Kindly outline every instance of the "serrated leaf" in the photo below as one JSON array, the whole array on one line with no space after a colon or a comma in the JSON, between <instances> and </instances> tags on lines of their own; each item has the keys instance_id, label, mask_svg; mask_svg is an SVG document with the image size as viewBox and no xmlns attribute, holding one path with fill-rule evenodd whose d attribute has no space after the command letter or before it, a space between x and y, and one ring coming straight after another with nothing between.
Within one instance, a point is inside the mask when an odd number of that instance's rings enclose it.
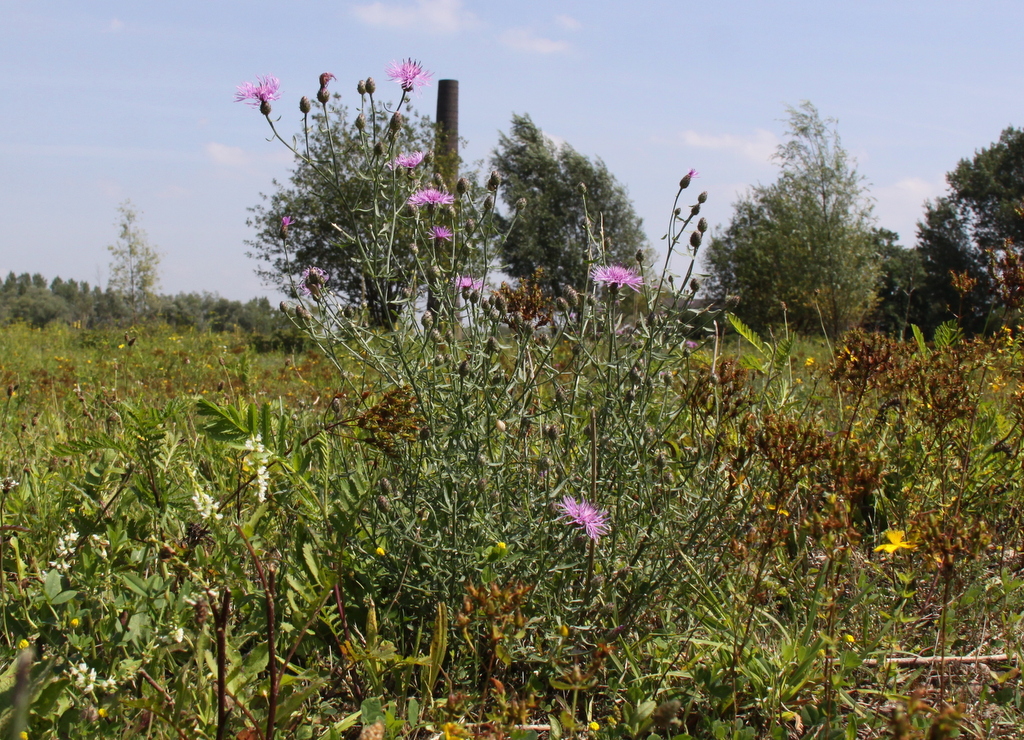
<instances>
[{"instance_id":1,"label":"serrated leaf","mask_svg":"<svg viewBox=\"0 0 1024 740\"><path fill-rule=\"evenodd\" d=\"M747 325L738 317L731 313L727 313L727 318L735 330L753 346L756 348L761 355L767 358L771 356L771 351L768 346L751 327Z\"/></svg>"},{"instance_id":2,"label":"serrated leaf","mask_svg":"<svg viewBox=\"0 0 1024 740\"><path fill-rule=\"evenodd\" d=\"M302 550L304 560L309 571L315 581L319 584L319 570L313 551L312 544L308 542L303 545Z\"/></svg>"}]
</instances>

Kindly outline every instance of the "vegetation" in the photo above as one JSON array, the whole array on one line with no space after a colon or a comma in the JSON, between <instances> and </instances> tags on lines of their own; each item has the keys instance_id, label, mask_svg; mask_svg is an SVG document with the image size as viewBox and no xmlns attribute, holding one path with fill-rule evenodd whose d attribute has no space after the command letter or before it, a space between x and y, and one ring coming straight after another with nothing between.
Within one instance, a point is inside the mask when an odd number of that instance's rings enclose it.
<instances>
[{"instance_id":1,"label":"vegetation","mask_svg":"<svg viewBox=\"0 0 1024 740\"><path fill-rule=\"evenodd\" d=\"M129 200L119 206L120 220L118 241L108 247L113 259L110 266L110 277L108 287L123 298L130 310L133 322L146 312L152 302L155 290L159 283L159 252L149 244L145 231L137 223L138 215Z\"/></svg>"}]
</instances>

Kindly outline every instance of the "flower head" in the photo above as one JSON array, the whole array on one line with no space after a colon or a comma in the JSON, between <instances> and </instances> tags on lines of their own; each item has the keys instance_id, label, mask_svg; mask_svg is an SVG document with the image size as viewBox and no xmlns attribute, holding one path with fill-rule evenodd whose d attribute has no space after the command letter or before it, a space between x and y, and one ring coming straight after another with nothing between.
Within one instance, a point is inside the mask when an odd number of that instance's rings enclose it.
<instances>
[{"instance_id":1,"label":"flower head","mask_svg":"<svg viewBox=\"0 0 1024 740\"><path fill-rule=\"evenodd\" d=\"M309 267L303 272L299 287L299 293L317 298L329 280L328 274L323 270L317 267Z\"/></svg>"},{"instance_id":2,"label":"flower head","mask_svg":"<svg viewBox=\"0 0 1024 740\"><path fill-rule=\"evenodd\" d=\"M326 88L329 82L336 79L335 75L331 73L325 72L320 75L319 80L320 85L322 88Z\"/></svg>"},{"instance_id":3,"label":"flower head","mask_svg":"<svg viewBox=\"0 0 1024 740\"><path fill-rule=\"evenodd\" d=\"M443 226L433 226L429 231L430 237L436 241L451 241L453 234L451 230Z\"/></svg>"},{"instance_id":4,"label":"flower head","mask_svg":"<svg viewBox=\"0 0 1024 740\"><path fill-rule=\"evenodd\" d=\"M564 496L558 507L563 513L560 519L566 519L571 523L584 529L588 537L596 542L602 536L609 531L607 512L598 509L584 499L577 501L574 497Z\"/></svg>"},{"instance_id":5,"label":"flower head","mask_svg":"<svg viewBox=\"0 0 1024 740\"><path fill-rule=\"evenodd\" d=\"M288 216L284 216L281 220L280 231L280 237L283 239L287 238L289 227L295 222L292 218Z\"/></svg>"},{"instance_id":6,"label":"flower head","mask_svg":"<svg viewBox=\"0 0 1024 740\"><path fill-rule=\"evenodd\" d=\"M687 173L687 177L692 178L690 179L699 177L699 172L695 169L691 168Z\"/></svg>"},{"instance_id":7,"label":"flower head","mask_svg":"<svg viewBox=\"0 0 1024 740\"><path fill-rule=\"evenodd\" d=\"M246 82L238 86L235 96L235 102L245 102L249 105L260 110L266 114L270 112L270 102L281 98L279 91L280 83L278 79L272 75L266 75L257 77L257 83Z\"/></svg>"},{"instance_id":8,"label":"flower head","mask_svg":"<svg viewBox=\"0 0 1024 740\"><path fill-rule=\"evenodd\" d=\"M426 157L426 153L422 151L417 151L410 154L405 154L399 155L393 160L387 164L388 168L393 170L399 167L406 169L411 170L421 164Z\"/></svg>"},{"instance_id":9,"label":"flower head","mask_svg":"<svg viewBox=\"0 0 1024 740\"><path fill-rule=\"evenodd\" d=\"M901 549L915 549L917 546L905 539L905 532L901 530L887 530L885 533L888 543L882 544L875 548L875 552L884 552L891 554Z\"/></svg>"},{"instance_id":10,"label":"flower head","mask_svg":"<svg viewBox=\"0 0 1024 740\"><path fill-rule=\"evenodd\" d=\"M605 284L616 289L626 286L631 288L635 291L639 291L639 287L643 284L643 278L631 268L627 268L620 265L595 267L591 273L591 277L595 282Z\"/></svg>"},{"instance_id":11,"label":"flower head","mask_svg":"<svg viewBox=\"0 0 1024 740\"><path fill-rule=\"evenodd\" d=\"M466 275L462 275L455 279L455 286L457 290L480 290L483 286L483 280Z\"/></svg>"},{"instance_id":12,"label":"flower head","mask_svg":"<svg viewBox=\"0 0 1024 740\"><path fill-rule=\"evenodd\" d=\"M392 80L399 83L405 93L417 90L431 81L432 73L423 69L422 65L417 60L405 59L400 63L392 61L385 70Z\"/></svg>"},{"instance_id":13,"label":"flower head","mask_svg":"<svg viewBox=\"0 0 1024 740\"><path fill-rule=\"evenodd\" d=\"M413 206L424 206L449 205L454 203L454 197L450 194L435 188L427 188L415 192L407 201L408 205Z\"/></svg>"}]
</instances>

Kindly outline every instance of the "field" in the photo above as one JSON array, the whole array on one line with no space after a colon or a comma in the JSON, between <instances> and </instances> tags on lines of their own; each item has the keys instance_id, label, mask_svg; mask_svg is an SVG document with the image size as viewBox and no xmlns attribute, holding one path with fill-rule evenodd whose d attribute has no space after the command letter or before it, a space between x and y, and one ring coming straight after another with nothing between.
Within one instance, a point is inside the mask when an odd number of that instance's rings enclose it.
<instances>
[{"instance_id":1,"label":"field","mask_svg":"<svg viewBox=\"0 0 1024 740\"><path fill-rule=\"evenodd\" d=\"M1024 607L1021 466L1021 343L1009 329L989 340L964 340L949 326L927 345L854 332L830 347L820 341L766 343L744 327L720 340L658 325L600 333L567 319L546 325L528 311L528 291L507 291L500 299L468 300L462 311L493 310L465 329L439 320L411 328L401 349L382 333L355 334L295 355L257 353L246 336L145 328L124 333L6 326L0 335L2 487L0 731L3 737L301 738L391 737L794 738L1018 737L1024 721L1018 669Z\"/></svg>"}]
</instances>

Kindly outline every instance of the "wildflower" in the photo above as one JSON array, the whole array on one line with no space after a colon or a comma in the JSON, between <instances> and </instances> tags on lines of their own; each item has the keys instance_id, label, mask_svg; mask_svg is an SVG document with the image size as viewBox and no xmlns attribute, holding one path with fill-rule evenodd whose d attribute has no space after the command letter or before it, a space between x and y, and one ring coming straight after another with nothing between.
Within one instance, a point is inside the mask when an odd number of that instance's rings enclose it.
<instances>
[{"instance_id":1,"label":"wildflower","mask_svg":"<svg viewBox=\"0 0 1024 740\"><path fill-rule=\"evenodd\" d=\"M290 216L285 216L281 218L280 235L282 239L287 238L289 227L295 222Z\"/></svg>"},{"instance_id":2,"label":"wildflower","mask_svg":"<svg viewBox=\"0 0 1024 740\"><path fill-rule=\"evenodd\" d=\"M597 732L600 728L600 724L595 721L592 721L588 724L588 728L593 732Z\"/></svg>"},{"instance_id":3,"label":"wildflower","mask_svg":"<svg viewBox=\"0 0 1024 740\"><path fill-rule=\"evenodd\" d=\"M74 618L70 620L70 625L72 628L76 628L80 625L80 621L78 618Z\"/></svg>"},{"instance_id":4,"label":"wildflower","mask_svg":"<svg viewBox=\"0 0 1024 740\"><path fill-rule=\"evenodd\" d=\"M684 345L687 350L696 350L699 346L699 342L692 340L686 340Z\"/></svg>"},{"instance_id":5,"label":"wildflower","mask_svg":"<svg viewBox=\"0 0 1024 740\"><path fill-rule=\"evenodd\" d=\"M376 555L380 557L384 557L386 554L385 548L378 546L375 550Z\"/></svg>"},{"instance_id":6,"label":"wildflower","mask_svg":"<svg viewBox=\"0 0 1024 740\"><path fill-rule=\"evenodd\" d=\"M453 234L451 230L443 226L434 226L428 231L432 239L438 242L447 241L451 241Z\"/></svg>"},{"instance_id":7,"label":"wildflower","mask_svg":"<svg viewBox=\"0 0 1024 740\"><path fill-rule=\"evenodd\" d=\"M497 550L501 552L505 552L507 549L507 544L502 541L498 541L495 546Z\"/></svg>"},{"instance_id":8,"label":"wildflower","mask_svg":"<svg viewBox=\"0 0 1024 740\"><path fill-rule=\"evenodd\" d=\"M101 707L98 711L97 713L100 718L106 718L108 715L108 711L105 707Z\"/></svg>"},{"instance_id":9,"label":"wildflower","mask_svg":"<svg viewBox=\"0 0 1024 740\"><path fill-rule=\"evenodd\" d=\"M901 549L915 549L916 546L905 539L905 532L901 530L887 530L885 533L888 543L882 544L875 548L875 552L885 552L891 554Z\"/></svg>"},{"instance_id":10,"label":"wildflower","mask_svg":"<svg viewBox=\"0 0 1024 740\"><path fill-rule=\"evenodd\" d=\"M624 286L629 287L638 292L640 287L643 283L643 278L631 268L627 268L619 265L595 267L590 274L594 282L605 284L616 290Z\"/></svg>"},{"instance_id":11,"label":"wildflower","mask_svg":"<svg viewBox=\"0 0 1024 740\"><path fill-rule=\"evenodd\" d=\"M27 732L28 731L21 731L19 735L19 740L29 740L29 736Z\"/></svg>"},{"instance_id":12,"label":"wildflower","mask_svg":"<svg viewBox=\"0 0 1024 740\"><path fill-rule=\"evenodd\" d=\"M455 286L457 290L475 290L479 291L483 286L483 281L471 276L463 275L455 279Z\"/></svg>"},{"instance_id":13,"label":"wildflower","mask_svg":"<svg viewBox=\"0 0 1024 740\"><path fill-rule=\"evenodd\" d=\"M245 449L249 451L244 464L245 468L250 470L255 467L257 488L257 498L261 504L266 500L269 484L269 477L267 466L271 455L263 445L261 433L247 439ZM255 461L255 466L249 461L250 456Z\"/></svg>"},{"instance_id":14,"label":"wildflower","mask_svg":"<svg viewBox=\"0 0 1024 740\"><path fill-rule=\"evenodd\" d=\"M330 100L330 94L327 89L328 83L337 78L331 73L326 72L321 74L319 78L320 86L319 90L317 94L317 98L320 103L325 104Z\"/></svg>"},{"instance_id":15,"label":"wildflower","mask_svg":"<svg viewBox=\"0 0 1024 740\"><path fill-rule=\"evenodd\" d=\"M597 541L610 530L607 521L607 512L598 509L584 499L578 501L572 497L566 495L558 506L563 513L561 519L568 519L570 523L581 527L593 541Z\"/></svg>"},{"instance_id":16,"label":"wildflower","mask_svg":"<svg viewBox=\"0 0 1024 740\"><path fill-rule=\"evenodd\" d=\"M569 636L570 632L568 626L564 624L559 626L559 633L561 637L566 638Z\"/></svg>"},{"instance_id":17,"label":"wildflower","mask_svg":"<svg viewBox=\"0 0 1024 740\"><path fill-rule=\"evenodd\" d=\"M245 102L252 107L258 109L265 115L269 115L271 110L269 102L280 99L279 88L280 84L278 79L272 75L257 76L257 84L246 82L238 86L235 96L235 102Z\"/></svg>"},{"instance_id":18,"label":"wildflower","mask_svg":"<svg viewBox=\"0 0 1024 740\"><path fill-rule=\"evenodd\" d=\"M398 167L410 170L415 168L422 163L426 156L426 153L422 151L417 151L409 154L400 154L393 160L387 164L388 168L393 170Z\"/></svg>"},{"instance_id":19,"label":"wildflower","mask_svg":"<svg viewBox=\"0 0 1024 740\"><path fill-rule=\"evenodd\" d=\"M328 274L323 270L317 267L308 267L302 274L299 286L299 292L317 299L329 280Z\"/></svg>"},{"instance_id":20,"label":"wildflower","mask_svg":"<svg viewBox=\"0 0 1024 740\"><path fill-rule=\"evenodd\" d=\"M410 59L405 59L401 63L393 62L385 69L391 80L399 83L405 93L417 90L431 81L432 73L423 69L422 65L417 61Z\"/></svg>"},{"instance_id":21,"label":"wildflower","mask_svg":"<svg viewBox=\"0 0 1024 740\"><path fill-rule=\"evenodd\" d=\"M454 197L450 194L435 188L427 188L415 192L407 201L408 205L416 207L423 206L450 205L454 203Z\"/></svg>"},{"instance_id":22,"label":"wildflower","mask_svg":"<svg viewBox=\"0 0 1024 740\"><path fill-rule=\"evenodd\" d=\"M17 646L19 650L25 650L29 648L31 644L24 638L19 641Z\"/></svg>"},{"instance_id":23,"label":"wildflower","mask_svg":"<svg viewBox=\"0 0 1024 740\"><path fill-rule=\"evenodd\" d=\"M805 368L811 369L816 366L816 361L814 357L807 357L805 361Z\"/></svg>"}]
</instances>

